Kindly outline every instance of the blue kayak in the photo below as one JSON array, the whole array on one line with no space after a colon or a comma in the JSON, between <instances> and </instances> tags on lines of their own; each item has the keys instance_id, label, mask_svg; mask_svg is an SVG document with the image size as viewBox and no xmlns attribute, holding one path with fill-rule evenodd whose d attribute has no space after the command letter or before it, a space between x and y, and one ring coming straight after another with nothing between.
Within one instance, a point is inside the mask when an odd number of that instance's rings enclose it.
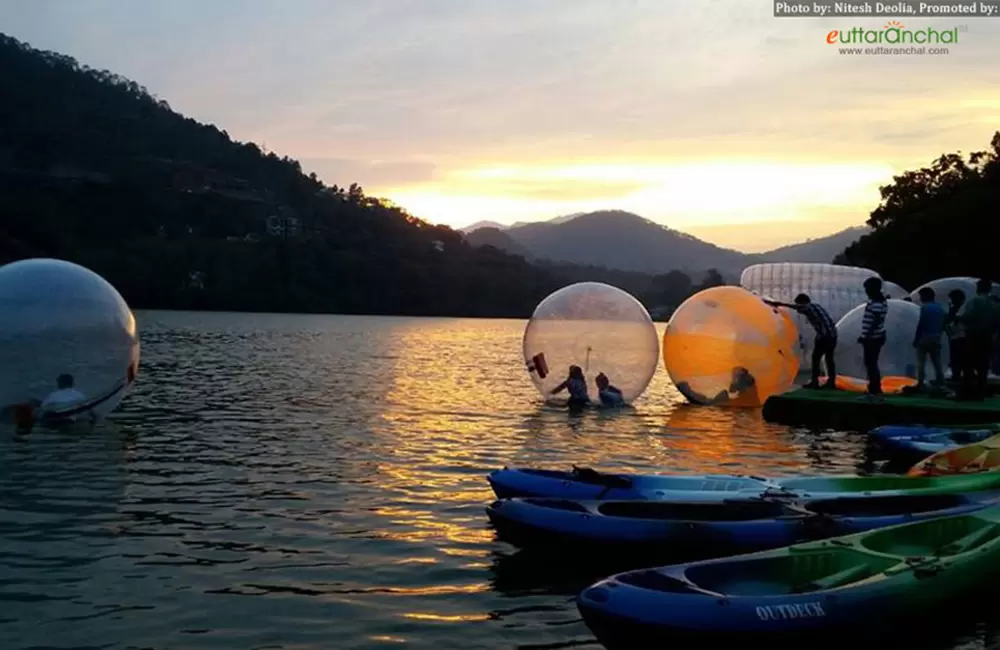
<instances>
[{"instance_id":1,"label":"blue kayak","mask_svg":"<svg viewBox=\"0 0 1000 650\"><path fill-rule=\"evenodd\" d=\"M728 553L774 548L808 540L826 538L931 518L973 512L993 504L1000 495L997 491L975 494L935 494L919 496L851 497L793 502L753 499L690 502L637 500L575 500L535 498L504 499L492 504L485 510L500 538L520 547L555 547L570 550L597 547L613 547L620 552L641 551L662 552L678 548L723 550Z\"/></svg>"},{"instance_id":2,"label":"blue kayak","mask_svg":"<svg viewBox=\"0 0 1000 650\"><path fill-rule=\"evenodd\" d=\"M870 430L869 435L878 440L886 440L896 438L907 438L943 435L954 433L959 434L974 434L986 430L1000 432L1000 423L984 423L972 425L938 425L934 426L917 424L883 425Z\"/></svg>"},{"instance_id":3,"label":"blue kayak","mask_svg":"<svg viewBox=\"0 0 1000 650\"><path fill-rule=\"evenodd\" d=\"M936 433L926 433L918 435L876 435L876 442L882 448L898 453L928 455L963 445L976 443L995 435L998 431L991 429L969 429L967 430L946 430ZM889 433L898 434L897 430Z\"/></svg>"},{"instance_id":4,"label":"blue kayak","mask_svg":"<svg viewBox=\"0 0 1000 650\"><path fill-rule=\"evenodd\" d=\"M599 472L589 468L575 468L571 471L550 470L527 468L505 468L488 474L488 480L498 498L543 497L578 500L628 500L713 501L767 497L779 499L830 498L852 496L881 496L979 492L1000 489L1000 472L930 477L913 477L889 474L869 476L787 476L770 478L754 476L724 475L693 475L617 474Z\"/></svg>"},{"instance_id":5,"label":"blue kayak","mask_svg":"<svg viewBox=\"0 0 1000 650\"><path fill-rule=\"evenodd\" d=\"M970 513L932 519L761 552L615 574L584 590L576 601L586 623L607 648L669 647L666 641L679 633L700 634L702 646L714 635L742 635L742 642L802 635L816 642L850 629L859 647L871 647L860 633L879 628L898 628L903 618L913 623L938 620L952 603L959 603L995 580L1000 570L1000 505Z\"/></svg>"}]
</instances>

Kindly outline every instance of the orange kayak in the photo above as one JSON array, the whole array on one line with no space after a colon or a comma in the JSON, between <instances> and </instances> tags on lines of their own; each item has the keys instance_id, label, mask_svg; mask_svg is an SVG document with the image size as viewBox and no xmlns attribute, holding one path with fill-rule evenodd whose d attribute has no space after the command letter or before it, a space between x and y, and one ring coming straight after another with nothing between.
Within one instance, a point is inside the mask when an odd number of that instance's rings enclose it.
<instances>
[{"instance_id":1,"label":"orange kayak","mask_svg":"<svg viewBox=\"0 0 1000 650\"><path fill-rule=\"evenodd\" d=\"M908 476L939 476L952 474L975 473L1000 469L1000 433L980 442L957 447L939 452L914 465L907 473Z\"/></svg>"}]
</instances>

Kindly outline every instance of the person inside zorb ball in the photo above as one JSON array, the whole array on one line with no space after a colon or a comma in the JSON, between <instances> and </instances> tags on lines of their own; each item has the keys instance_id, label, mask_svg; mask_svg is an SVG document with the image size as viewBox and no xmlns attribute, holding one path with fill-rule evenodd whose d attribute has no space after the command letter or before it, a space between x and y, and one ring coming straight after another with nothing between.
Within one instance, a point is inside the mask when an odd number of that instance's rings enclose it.
<instances>
[{"instance_id":1,"label":"person inside zorb ball","mask_svg":"<svg viewBox=\"0 0 1000 650\"><path fill-rule=\"evenodd\" d=\"M612 407L631 403L644 392L656 370L659 354L658 336L648 312L640 302L623 290L602 283L586 282L571 285L554 292L539 304L525 330L523 348L526 367L534 385L547 401L561 403L577 408L593 405Z\"/></svg>"},{"instance_id":2,"label":"person inside zorb ball","mask_svg":"<svg viewBox=\"0 0 1000 650\"><path fill-rule=\"evenodd\" d=\"M139 361L139 342L134 315L113 286L92 271L70 262L50 259L29 259L8 264L0 268L0 337L0 422L13 423L18 430L28 431L38 424L55 426L79 422L95 422L114 410L135 380Z\"/></svg>"}]
</instances>

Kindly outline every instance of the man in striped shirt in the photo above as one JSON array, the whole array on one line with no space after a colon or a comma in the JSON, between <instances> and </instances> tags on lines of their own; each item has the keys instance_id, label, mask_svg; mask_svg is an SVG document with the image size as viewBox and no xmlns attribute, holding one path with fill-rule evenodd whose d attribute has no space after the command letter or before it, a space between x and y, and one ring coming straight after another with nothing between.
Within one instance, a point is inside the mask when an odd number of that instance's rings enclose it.
<instances>
[{"instance_id":1,"label":"man in striped shirt","mask_svg":"<svg viewBox=\"0 0 1000 650\"><path fill-rule=\"evenodd\" d=\"M879 366L879 356L886 340L886 334L885 325L888 308L886 299L882 292L882 279L875 277L871 277L864 281L864 288L869 299L864 310L861 336L857 339L863 349L863 357L868 377L868 385L867 398L881 398L882 393L881 384L881 376Z\"/></svg>"},{"instance_id":2,"label":"man in striped shirt","mask_svg":"<svg viewBox=\"0 0 1000 650\"><path fill-rule=\"evenodd\" d=\"M834 354L837 343L837 331L836 326L829 314L821 305L812 302L810 296L801 292L795 299L794 304L783 303L772 301L764 301L769 304L791 308L804 315L815 331L816 336L812 353L811 381L803 387L808 388L819 388L820 368L820 363L825 359L827 373L827 380L822 388L835 389L836 372L834 360Z\"/></svg>"}]
</instances>

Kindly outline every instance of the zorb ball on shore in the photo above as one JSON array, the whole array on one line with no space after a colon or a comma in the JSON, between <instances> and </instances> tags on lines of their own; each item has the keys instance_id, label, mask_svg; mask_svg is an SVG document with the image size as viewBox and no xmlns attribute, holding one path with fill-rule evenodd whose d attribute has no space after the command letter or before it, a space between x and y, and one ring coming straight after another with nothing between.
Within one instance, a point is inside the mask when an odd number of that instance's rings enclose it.
<instances>
[{"instance_id":1,"label":"zorb ball on shore","mask_svg":"<svg viewBox=\"0 0 1000 650\"><path fill-rule=\"evenodd\" d=\"M114 287L97 274L79 265L55 259L29 259L0 266L0 415L4 421L27 425L39 420L59 421L102 418L115 408L135 379L139 361L139 343L135 319L131 311Z\"/></svg>"},{"instance_id":2,"label":"zorb ball on shore","mask_svg":"<svg viewBox=\"0 0 1000 650\"><path fill-rule=\"evenodd\" d=\"M882 378L913 378L917 376L917 359L913 341L920 315L920 309L916 304L904 300L890 299L887 303L885 326L886 340L879 354L879 367ZM838 375L846 377L867 378L862 345L857 342L862 333L865 305L860 305L837 322L838 341L835 353L835 362ZM948 345L942 336L942 367L947 370L949 362ZM929 358L926 364L926 380L934 380L934 374ZM900 382L890 379L890 383L895 384Z\"/></svg>"},{"instance_id":3,"label":"zorb ball on shore","mask_svg":"<svg viewBox=\"0 0 1000 650\"><path fill-rule=\"evenodd\" d=\"M646 308L627 292L604 283L584 282L564 287L551 294L537 306L525 330L523 341L524 358L530 376L537 389L548 400L565 401L568 397L566 390L552 396L551 391L566 380L571 366L579 366L586 380L590 401L598 402L597 375L604 374L611 385L620 389L625 402L630 403L644 392L656 370L659 356L659 343L656 329Z\"/></svg>"},{"instance_id":4,"label":"zorb ball on shore","mask_svg":"<svg viewBox=\"0 0 1000 650\"><path fill-rule=\"evenodd\" d=\"M673 382L689 401L697 403L742 406L760 406L769 396L785 391L791 386L799 366L794 344L798 337L790 317L764 303L761 298L740 287L722 286L704 290L687 299L675 312L667 326L663 342L663 355L665 367Z\"/></svg>"}]
</instances>

